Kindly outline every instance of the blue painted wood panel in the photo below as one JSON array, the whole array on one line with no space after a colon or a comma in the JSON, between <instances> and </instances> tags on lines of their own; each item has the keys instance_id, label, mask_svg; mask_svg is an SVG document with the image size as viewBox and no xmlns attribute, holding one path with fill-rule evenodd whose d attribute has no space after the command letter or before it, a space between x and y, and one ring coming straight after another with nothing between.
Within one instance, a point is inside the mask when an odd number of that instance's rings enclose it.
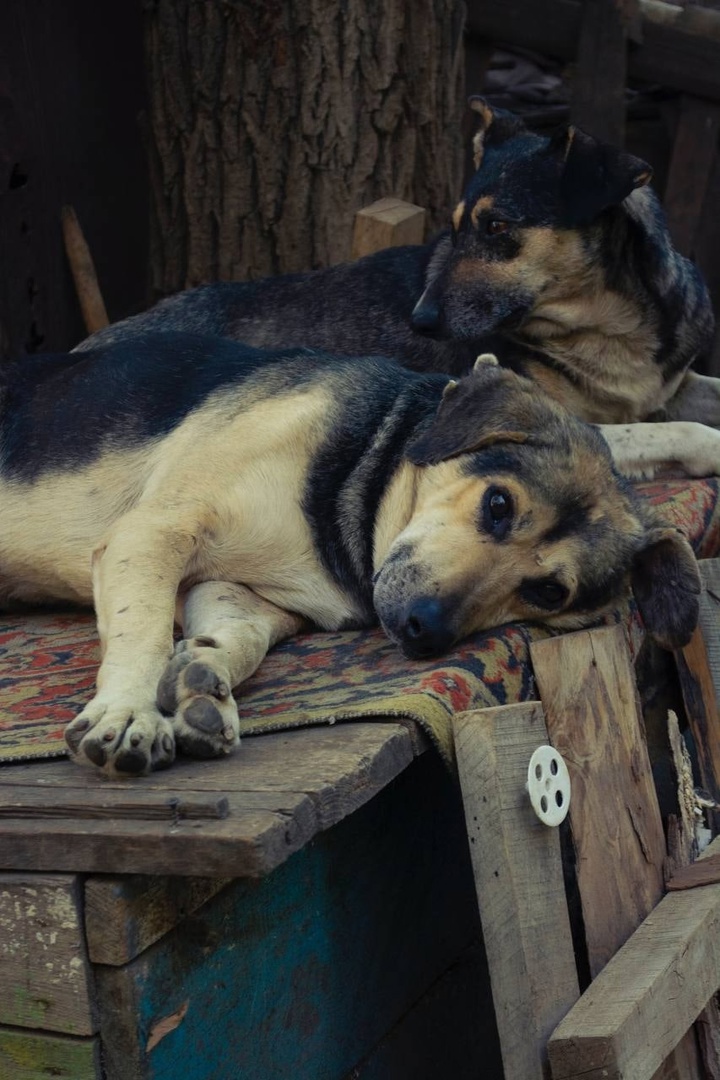
<instances>
[{"instance_id":1,"label":"blue painted wood panel","mask_svg":"<svg viewBox=\"0 0 720 1080\"><path fill-rule=\"evenodd\" d=\"M480 934L461 806L455 782L430 752L418 760L373 801L323 835L264 880L234 882L125 969L97 968L101 1021L108 1080L230 1080L342 1080ZM147 1054L144 1049L157 1022L187 1005L183 1021Z\"/></svg>"}]
</instances>

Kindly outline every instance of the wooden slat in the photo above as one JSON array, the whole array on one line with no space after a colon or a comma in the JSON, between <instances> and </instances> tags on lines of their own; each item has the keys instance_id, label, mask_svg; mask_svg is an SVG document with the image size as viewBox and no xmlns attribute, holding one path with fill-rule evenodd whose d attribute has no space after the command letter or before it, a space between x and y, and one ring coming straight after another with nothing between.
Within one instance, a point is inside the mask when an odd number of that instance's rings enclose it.
<instances>
[{"instance_id":1,"label":"wooden slat","mask_svg":"<svg viewBox=\"0 0 720 1080\"><path fill-rule=\"evenodd\" d=\"M530 649L551 743L567 761L573 787L570 814L591 976L595 977L663 895L664 833L647 751L631 661L621 626L575 633L534 643Z\"/></svg>"},{"instance_id":2,"label":"wooden slat","mask_svg":"<svg viewBox=\"0 0 720 1080\"><path fill-rule=\"evenodd\" d=\"M84 791L81 799L76 789L54 791L52 799L48 800L47 791L31 785L16 785L4 790L0 787L0 819L15 818L46 820L55 818L100 820L104 818L172 822L188 819L225 819L229 813L228 801L225 795L190 794L180 797L158 792L144 791L141 783L134 789L126 787L126 797L118 797L118 793L100 790Z\"/></svg>"},{"instance_id":3,"label":"wooden slat","mask_svg":"<svg viewBox=\"0 0 720 1080\"><path fill-rule=\"evenodd\" d=\"M720 852L711 858L699 860L681 869L668 881L667 886L668 891L676 891L689 889L711 884L720 884Z\"/></svg>"},{"instance_id":4,"label":"wooden slat","mask_svg":"<svg viewBox=\"0 0 720 1080\"><path fill-rule=\"evenodd\" d=\"M99 1038L82 1039L0 1027L0 1076L5 1080L102 1080L103 1074L100 1063Z\"/></svg>"},{"instance_id":5,"label":"wooden slat","mask_svg":"<svg viewBox=\"0 0 720 1080\"><path fill-rule=\"evenodd\" d=\"M40 1028L77 1035L91 1035L98 1029L93 1015L91 981L82 928L81 886L75 876L57 875L0 874L0 1023L29 1028Z\"/></svg>"},{"instance_id":6,"label":"wooden slat","mask_svg":"<svg viewBox=\"0 0 720 1080\"><path fill-rule=\"evenodd\" d=\"M576 65L572 80L571 121L596 137L622 147L625 136L625 90L627 75L627 43L625 31L616 0L586 0L583 7Z\"/></svg>"},{"instance_id":7,"label":"wooden slat","mask_svg":"<svg viewBox=\"0 0 720 1080\"><path fill-rule=\"evenodd\" d=\"M483 0L471 0L468 4L468 28L470 32L500 42L510 43L565 60L575 59L580 32L583 4L575 0L505 0L501 3L488 3ZM657 83L715 101L720 100L720 82L717 74L720 63L720 43L707 37L652 21L643 14L641 26L642 44L631 49L628 58L628 72L631 77Z\"/></svg>"},{"instance_id":8,"label":"wooden slat","mask_svg":"<svg viewBox=\"0 0 720 1080\"><path fill-rule=\"evenodd\" d=\"M548 1045L554 1080L650 1080L720 985L720 884L667 895L593 983L555 1031Z\"/></svg>"},{"instance_id":9,"label":"wooden slat","mask_svg":"<svg viewBox=\"0 0 720 1080\"><path fill-rule=\"evenodd\" d=\"M454 720L455 743L476 887L506 1077L543 1080L547 1066L547 1039L560 1018L577 998L579 990L565 896L558 831L544 826L532 811L526 788L528 762L536 747L548 743L541 707L536 702L463 713Z\"/></svg>"},{"instance_id":10,"label":"wooden slat","mask_svg":"<svg viewBox=\"0 0 720 1080\"><path fill-rule=\"evenodd\" d=\"M48 803L67 798L73 809L84 798L110 808L113 804L147 806L159 791L164 799L175 796L189 804L203 804L206 792L217 792L227 799L228 817L149 820L108 816L103 818L51 817L41 821L20 816L0 819L0 867L7 869L71 870L88 872L220 877L259 876L269 872L316 835L365 803L407 767L422 747L403 725L378 722L284 733L246 740L237 754L223 761L180 763L168 771L134 782L109 782L105 777L67 762L16 766L3 772L0 789L8 800L14 790L36 786ZM29 795L25 789L20 796L28 803Z\"/></svg>"},{"instance_id":11,"label":"wooden slat","mask_svg":"<svg viewBox=\"0 0 720 1080\"><path fill-rule=\"evenodd\" d=\"M720 129L720 105L692 98L684 98L675 138L664 198L664 203L670 232L675 245L681 253L689 257L694 254L696 237L700 224L712 173L712 166L716 156Z\"/></svg>"},{"instance_id":12,"label":"wooden slat","mask_svg":"<svg viewBox=\"0 0 720 1080\"><path fill-rule=\"evenodd\" d=\"M393 246L424 243L425 211L420 207L396 198L386 197L357 212L355 217L352 250L352 258L356 259Z\"/></svg>"},{"instance_id":13,"label":"wooden slat","mask_svg":"<svg viewBox=\"0 0 720 1080\"><path fill-rule=\"evenodd\" d=\"M89 878L85 885L85 929L90 960L95 963L117 966L128 963L175 926L188 915L197 910L225 886L232 879L216 878L175 878L128 875L123 877L107 876Z\"/></svg>"}]
</instances>

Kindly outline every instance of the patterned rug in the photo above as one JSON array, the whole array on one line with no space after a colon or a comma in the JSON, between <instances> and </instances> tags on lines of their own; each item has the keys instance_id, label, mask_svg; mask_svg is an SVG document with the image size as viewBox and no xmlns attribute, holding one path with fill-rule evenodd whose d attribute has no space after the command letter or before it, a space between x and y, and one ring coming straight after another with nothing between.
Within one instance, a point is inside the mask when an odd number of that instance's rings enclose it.
<instances>
[{"instance_id":1,"label":"patterned rug","mask_svg":"<svg viewBox=\"0 0 720 1080\"><path fill-rule=\"evenodd\" d=\"M546 629L524 625L511 625L466 640L442 661L407 661L379 630L300 636L275 648L237 694L243 735L353 719L400 717L414 720L426 731L446 759L453 758L449 719L459 711L527 700L536 696L529 660L529 642L548 636ZM0 626L0 763L64 756L63 728L91 697L100 656L92 614L37 614L6 618ZM715 555L720 547L720 508L718 504L718 480L640 484L639 488L668 522L683 527L701 558ZM632 648L638 643L640 632L636 615L630 606L611 617L627 625Z\"/></svg>"}]
</instances>

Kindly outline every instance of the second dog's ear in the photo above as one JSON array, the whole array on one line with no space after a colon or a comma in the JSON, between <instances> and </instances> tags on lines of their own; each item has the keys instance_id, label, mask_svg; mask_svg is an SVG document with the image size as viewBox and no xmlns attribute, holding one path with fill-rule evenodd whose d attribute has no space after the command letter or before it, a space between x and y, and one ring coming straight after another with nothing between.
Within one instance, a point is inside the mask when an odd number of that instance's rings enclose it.
<instances>
[{"instance_id":1,"label":"second dog's ear","mask_svg":"<svg viewBox=\"0 0 720 1080\"><path fill-rule=\"evenodd\" d=\"M501 443L526 443L530 437L516 417L509 423L507 419L508 410L503 407L508 396L507 375L498 375L498 368L490 363L479 363L469 376L458 382L451 381L447 384L435 418L428 428L409 443L405 455L414 464L422 466L436 465L445 460Z\"/></svg>"},{"instance_id":2,"label":"second dog's ear","mask_svg":"<svg viewBox=\"0 0 720 1080\"><path fill-rule=\"evenodd\" d=\"M483 159L485 147L490 144L498 144L526 130L524 122L518 117L504 110L494 109L480 96L475 95L469 98L468 105L479 117L472 141L474 169L479 169Z\"/></svg>"},{"instance_id":3,"label":"second dog's ear","mask_svg":"<svg viewBox=\"0 0 720 1080\"><path fill-rule=\"evenodd\" d=\"M647 632L661 647L671 650L681 648L688 643L697 624L699 613L700 576L695 556L687 540L675 528L657 527L648 532L643 548L636 554L631 573L632 589Z\"/></svg>"},{"instance_id":4,"label":"second dog's ear","mask_svg":"<svg viewBox=\"0 0 720 1080\"><path fill-rule=\"evenodd\" d=\"M647 184L652 179L652 168L644 161L596 139L571 125L560 129L552 138L547 152L562 159L562 170L560 184L561 224L572 227L589 223L608 207L619 204L634 190Z\"/></svg>"}]
</instances>

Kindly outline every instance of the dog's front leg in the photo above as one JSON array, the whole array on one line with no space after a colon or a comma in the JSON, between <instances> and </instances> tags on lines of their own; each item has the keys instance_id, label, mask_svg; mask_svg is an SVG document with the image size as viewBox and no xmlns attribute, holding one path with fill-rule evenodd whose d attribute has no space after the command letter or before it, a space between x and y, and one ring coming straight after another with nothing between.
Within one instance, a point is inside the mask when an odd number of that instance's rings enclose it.
<instances>
[{"instance_id":1,"label":"dog's front leg","mask_svg":"<svg viewBox=\"0 0 720 1080\"><path fill-rule=\"evenodd\" d=\"M179 615L184 635L159 682L157 700L162 710L171 715L178 748L190 756L205 758L229 753L239 741L239 725L237 707L231 691L254 673L268 651L274 644L299 632L306 623L302 618L263 599L243 585L209 580L194 587L181 600L182 609Z\"/></svg>"},{"instance_id":2,"label":"dog's front leg","mask_svg":"<svg viewBox=\"0 0 720 1080\"><path fill-rule=\"evenodd\" d=\"M162 510L139 507L119 520L103 545L93 554L93 590L103 657L98 675L96 695L66 730L66 740L75 760L94 764L109 774L139 775L171 764L176 753L172 726L156 707L156 691L159 679L172 653L174 612L178 588L197 543L192 530L171 522Z\"/></svg>"},{"instance_id":3,"label":"dog's front leg","mask_svg":"<svg viewBox=\"0 0 720 1080\"><path fill-rule=\"evenodd\" d=\"M720 475L720 431L699 423L680 421L651 423L637 423L625 425L600 425L599 429L609 446L616 467L621 474L634 479L649 479L673 476L700 477Z\"/></svg>"}]
</instances>

